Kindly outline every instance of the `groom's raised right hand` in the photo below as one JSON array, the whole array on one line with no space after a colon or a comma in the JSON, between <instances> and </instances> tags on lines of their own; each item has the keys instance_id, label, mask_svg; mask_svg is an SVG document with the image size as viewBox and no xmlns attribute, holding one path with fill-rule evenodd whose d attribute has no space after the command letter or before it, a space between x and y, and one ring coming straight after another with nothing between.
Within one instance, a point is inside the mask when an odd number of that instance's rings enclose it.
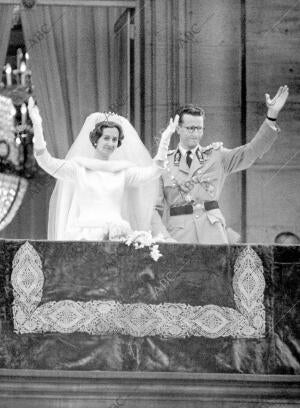
<instances>
[{"instance_id":1,"label":"groom's raised right hand","mask_svg":"<svg viewBox=\"0 0 300 408\"><path fill-rule=\"evenodd\" d=\"M174 119L170 118L169 124L165 130L163 132L161 136L162 140L169 139L175 131L178 125L179 121L179 115L176 115Z\"/></svg>"}]
</instances>

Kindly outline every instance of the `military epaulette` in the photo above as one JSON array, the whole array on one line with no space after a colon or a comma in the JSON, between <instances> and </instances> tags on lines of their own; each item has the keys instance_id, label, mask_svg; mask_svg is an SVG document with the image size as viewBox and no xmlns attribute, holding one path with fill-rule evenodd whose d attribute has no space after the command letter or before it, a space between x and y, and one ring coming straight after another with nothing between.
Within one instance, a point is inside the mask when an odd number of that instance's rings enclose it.
<instances>
[{"instance_id":1,"label":"military epaulette","mask_svg":"<svg viewBox=\"0 0 300 408\"><path fill-rule=\"evenodd\" d=\"M205 153L209 152L213 150L217 150L221 148L223 146L223 142L214 142L212 143L204 148L203 148L202 152Z\"/></svg>"},{"instance_id":2,"label":"military epaulette","mask_svg":"<svg viewBox=\"0 0 300 408\"><path fill-rule=\"evenodd\" d=\"M167 154L167 156L168 156L172 155L175 151L175 149L173 150L169 150Z\"/></svg>"}]
</instances>

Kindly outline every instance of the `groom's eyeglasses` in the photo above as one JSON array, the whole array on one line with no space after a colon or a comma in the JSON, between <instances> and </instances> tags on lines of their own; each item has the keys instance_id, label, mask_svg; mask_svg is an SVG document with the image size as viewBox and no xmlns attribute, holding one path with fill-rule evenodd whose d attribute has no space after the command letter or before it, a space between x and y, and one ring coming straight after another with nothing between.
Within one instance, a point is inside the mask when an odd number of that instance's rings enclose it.
<instances>
[{"instance_id":1,"label":"groom's eyeglasses","mask_svg":"<svg viewBox=\"0 0 300 408\"><path fill-rule=\"evenodd\" d=\"M203 127L193 126L180 126L183 127L185 129L190 133L199 132L203 130Z\"/></svg>"}]
</instances>

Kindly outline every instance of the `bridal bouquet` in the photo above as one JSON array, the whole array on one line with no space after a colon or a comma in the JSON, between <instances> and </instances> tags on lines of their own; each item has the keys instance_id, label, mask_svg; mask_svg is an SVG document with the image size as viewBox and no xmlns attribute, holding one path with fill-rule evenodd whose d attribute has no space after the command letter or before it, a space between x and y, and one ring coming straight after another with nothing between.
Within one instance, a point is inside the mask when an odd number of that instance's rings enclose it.
<instances>
[{"instance_id":1,"label":"bridal bouquet","mask_svg":"<svg viewBox=\"0 0 300 408\"><path fill-rule=\"evenodd\" d=\"M157 241L162 241L160 237L153 238L150 231L149 232L145 231L133 231L125 238L122 239L123 243L124 241L127 246L133 245L135 249L141 249L139 248L149 247L150 251L150 255L153 260L157 261L162 255L159 250L158 246Z\"/></svg>"}]
</instances>

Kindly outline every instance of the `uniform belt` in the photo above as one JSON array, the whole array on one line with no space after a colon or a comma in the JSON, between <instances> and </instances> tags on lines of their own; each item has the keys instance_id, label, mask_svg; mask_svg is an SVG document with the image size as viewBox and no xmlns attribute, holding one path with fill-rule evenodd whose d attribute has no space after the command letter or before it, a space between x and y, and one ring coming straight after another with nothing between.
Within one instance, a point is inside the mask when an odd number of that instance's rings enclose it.
<instances>
[{"instance_id":1,"label":"uniform belt","mask_svg":"<svg viewBox=\"0 0 300 408\"><path fill-rule=\"evenodd\" d=\"M170 209L170 216L174 216L181 215L191 214L194 212L194 208L192 204L188 204L184 206L172 207ZM203 205L205 210L208 211L219 208L218 202L216 201L204 201Z\"/></svg>"}]
</instances>

